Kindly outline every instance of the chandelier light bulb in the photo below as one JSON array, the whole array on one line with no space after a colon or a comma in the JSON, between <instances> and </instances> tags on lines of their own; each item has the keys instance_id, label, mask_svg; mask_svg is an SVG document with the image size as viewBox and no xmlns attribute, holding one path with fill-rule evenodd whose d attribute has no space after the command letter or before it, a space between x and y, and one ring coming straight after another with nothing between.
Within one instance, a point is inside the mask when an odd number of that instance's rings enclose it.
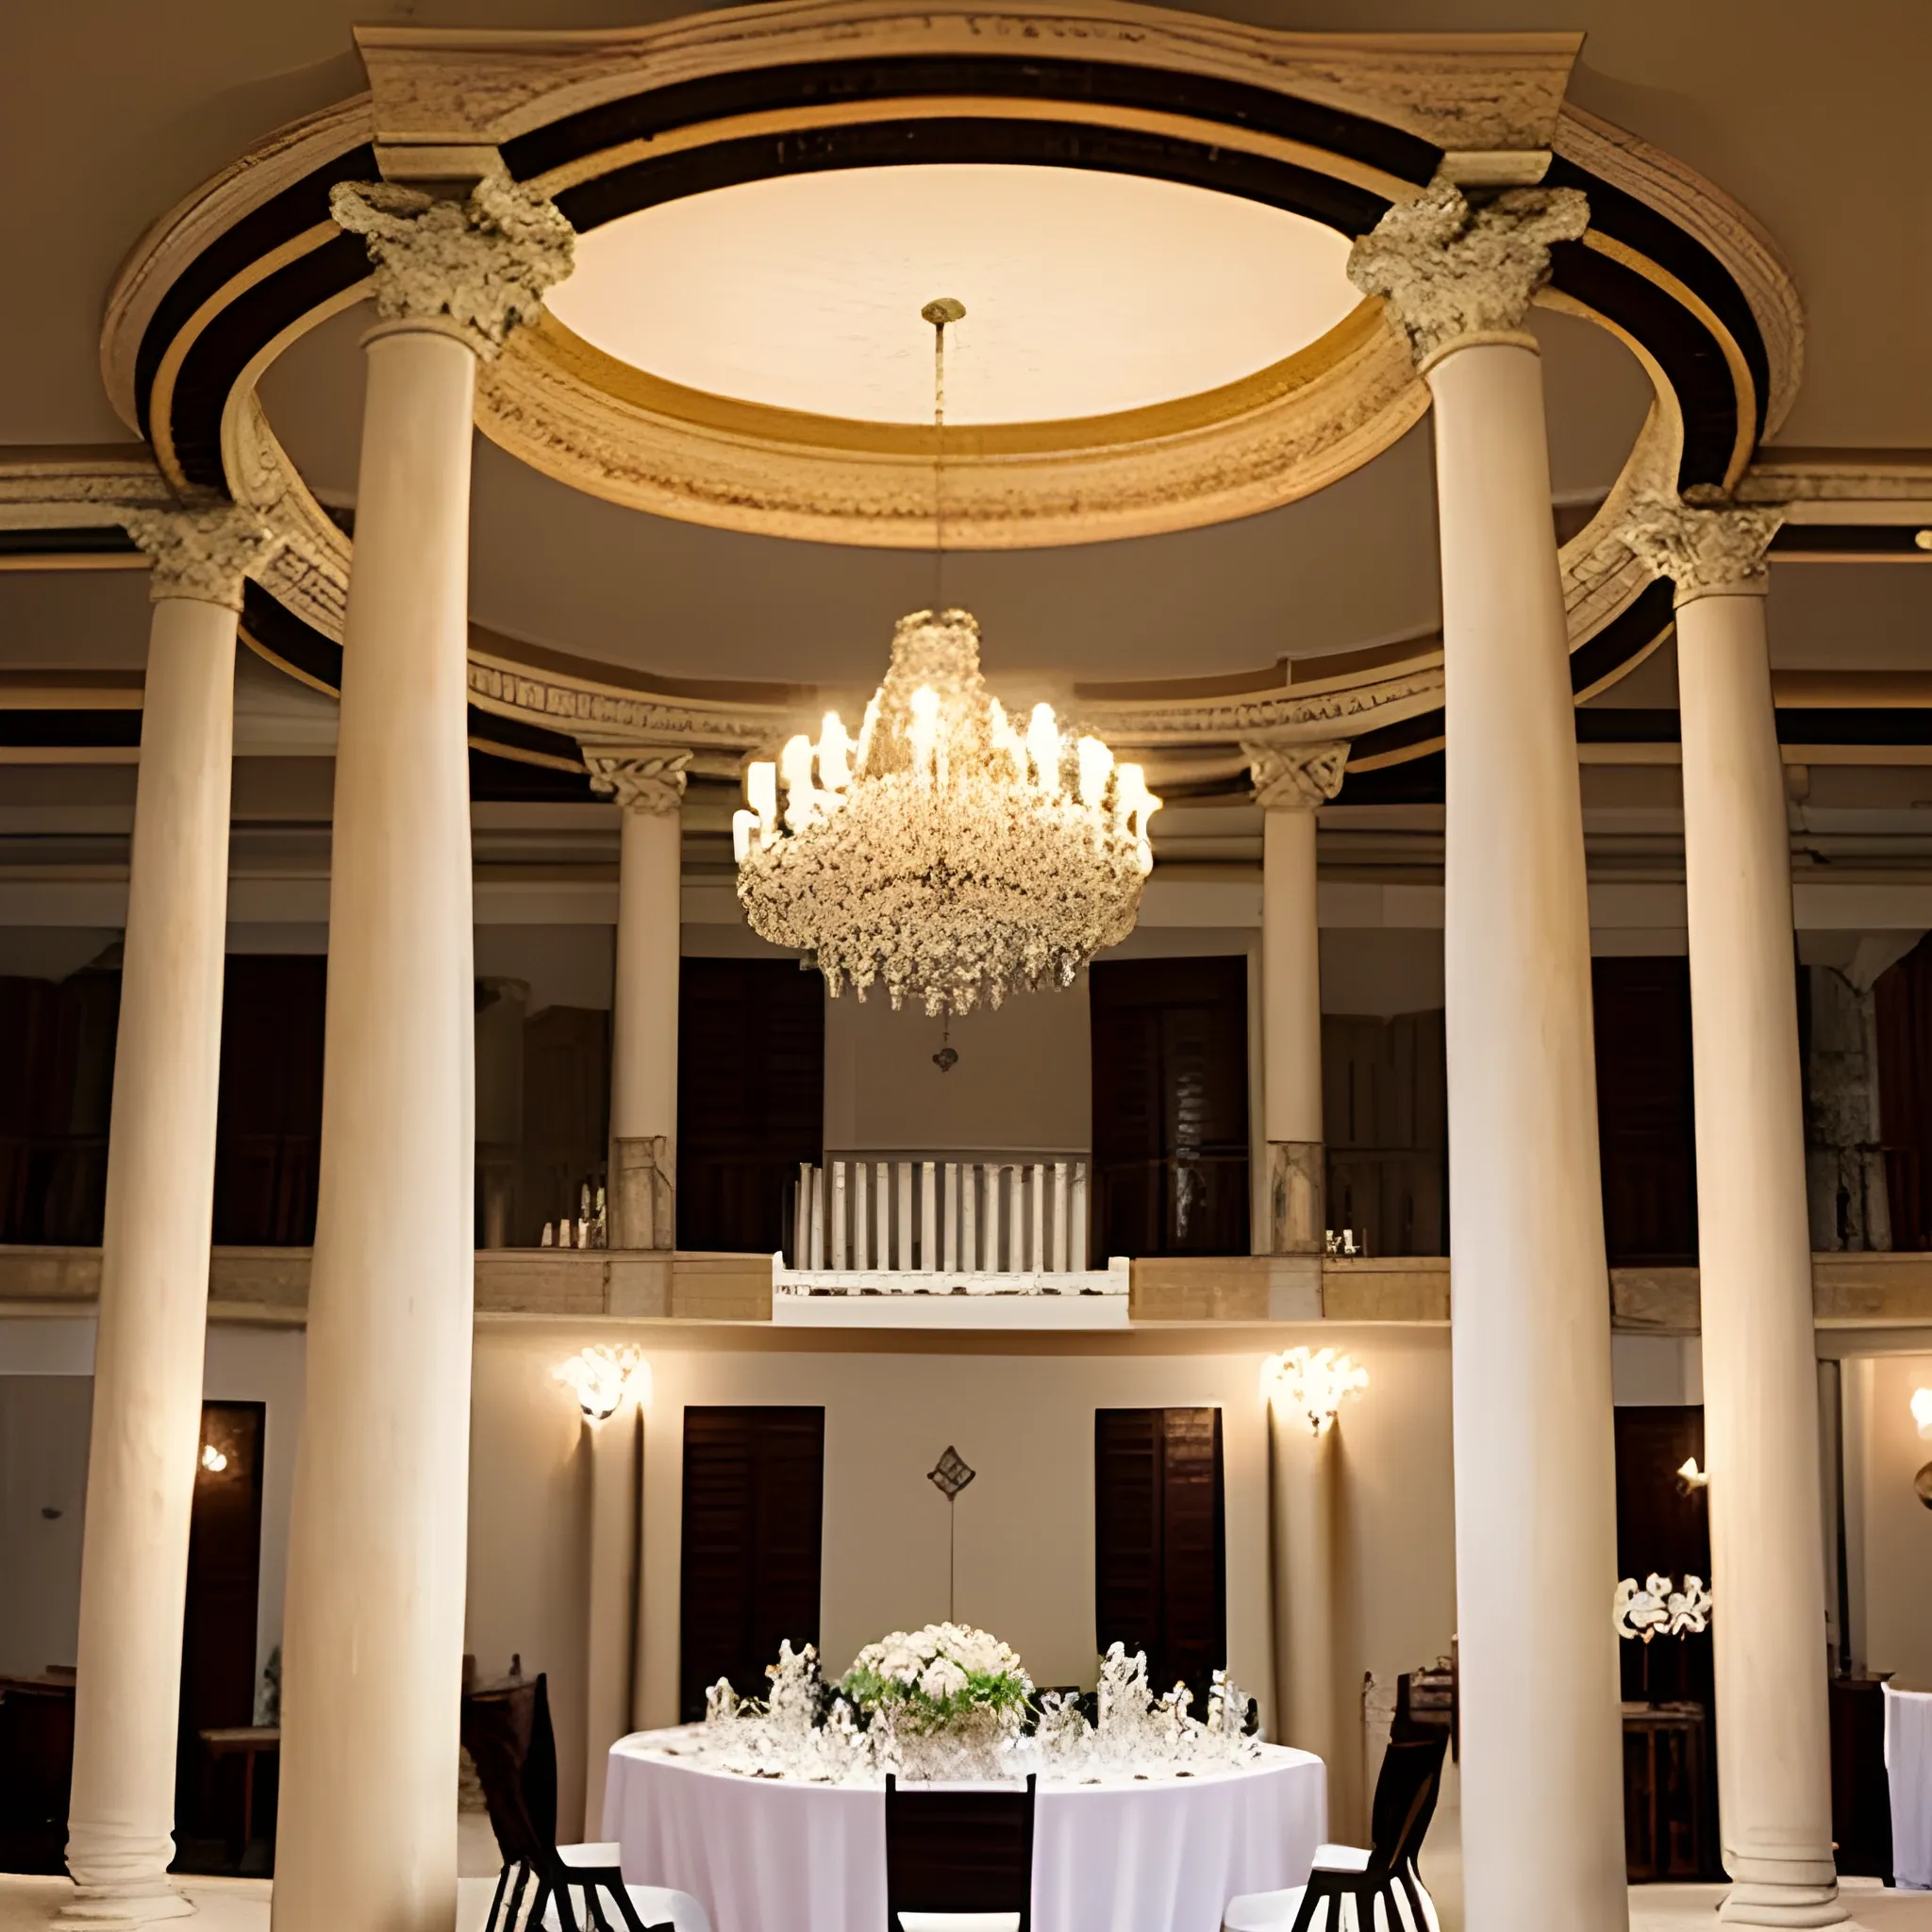
<instances>
[{"instance_id":1,"label":"chandelier light bulb","mask_svg":"<svg viewBox=\"0 0 1932 1932\"><path fill-rule=\"evenodd\" d=\"M1152 855L1146 823L1158 806L1138 765L1120 765L1100 739L1063 732L1049 704L1033 706L1024 734L980 677L977 623L963 610L917 611L899 622L887 677L869 704L855 747L836 711L825 713L818 743L794 736L777 759L746 768L746 808L732 819L740 896L755 932L816 962L835 997L850 982L860 999L882 982L895 1008L915 997L931 1016L961 1014L1020 988L1072 985L1087 961L1131 932ZM781 826L775 803L781 774L788 798Z\"/></svg>"},{"instance_id":2,"label":"chandelier light bulb","mask_svg":"<svg viewBox=\"0 0 1932 1932\"><path fill-rule=\"evenodd\" d=\"M1342 1399L1368 1387L1368 1373L1348 1356L1328 1346L1316 1351L1299 1345L1267 1359L1262 1368L1262 1392L1279 1410L1298 1417L1315 1436L1324 1434L1334 1425Z\"/></svg>"},{"instance_id":3,"label":"chandelier light bulb","mask_svg":"<svg viewBox=\"0 0 1932 1932\"><path fill-rule=\"evenodd\" d=\"M639 1350L629 1344L614 1349L605 1344L592 1344L556 1367L555 1376L574 1389L586 1420L602 1421L616 1413L626 1401L635 1401L641 1408L649 1406L652 1383L650 1366Z\"/></svg>"}]
</instances>

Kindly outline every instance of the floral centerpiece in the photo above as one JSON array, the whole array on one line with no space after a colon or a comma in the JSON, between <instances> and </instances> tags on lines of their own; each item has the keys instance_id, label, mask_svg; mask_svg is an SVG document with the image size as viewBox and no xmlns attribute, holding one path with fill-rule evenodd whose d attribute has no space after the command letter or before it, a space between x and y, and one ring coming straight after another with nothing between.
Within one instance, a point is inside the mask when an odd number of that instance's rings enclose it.
<instances>
[{"instance_id":1,"label":"floral centerpiece","mask_svg":"<svg viewBox=\"0 0 1932 1932\"><path fill-rule=\"evenodd\" d=\"M937 1624L913 1632L894 1632L861 1650L840 1686L842 1694L868 1718L887 1756L896 1755L907 1771L915 1775L984 1775L995 1769L999 1755L1021 1735L1034 1687L1017 1654L989 1632L952 1624Z\"/></svg>"}]
</instances>

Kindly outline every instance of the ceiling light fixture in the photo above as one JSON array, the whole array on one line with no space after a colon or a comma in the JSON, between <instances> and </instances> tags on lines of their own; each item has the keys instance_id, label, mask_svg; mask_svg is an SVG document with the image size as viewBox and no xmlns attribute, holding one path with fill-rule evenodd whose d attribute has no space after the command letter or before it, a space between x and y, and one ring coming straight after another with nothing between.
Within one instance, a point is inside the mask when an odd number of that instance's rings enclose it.
<instances>
[{"instance_id":1,"label":"ceiling light fixture","mask_svg":"<svg viewBox=\"0 0 1932 1932\"><path fill-rule=\"evenodd\" d=\"M1132 932L1152 855L1147 820L1159 806L1137 763L1119 764L1099 738L1062 728L1049 704L1035 704L1023 727L984 687L976 619L961 608L929 608L899 620L890 667L853 740L836 711L825 714L818 741L794 735L775 761L757 760L746 769L747 808L733 816L739 894L753 930L774 944L800 949L823 973L834 997L849 980L860 999L882 981L896 1010L912 997L932 1016L961 1014L1024 987L1071 986L1085 963ZM958 301L941 297L920 311L935 329L935 526L943 561L942 437L945 328L966 313Z\"/></svg>"}]
</instances>

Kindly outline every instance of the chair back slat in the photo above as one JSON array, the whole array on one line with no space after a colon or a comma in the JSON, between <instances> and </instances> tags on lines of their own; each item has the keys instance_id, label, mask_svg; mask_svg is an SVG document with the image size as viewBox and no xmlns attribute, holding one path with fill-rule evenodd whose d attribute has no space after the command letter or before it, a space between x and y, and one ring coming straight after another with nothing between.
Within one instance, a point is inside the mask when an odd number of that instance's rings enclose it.
<instances>
[{"instance_id":1,"label":"chair back slat","mask_svg":"<svg viewBox=\"0 0 1932 1932\"><path fill-rule=\"evenodd\" d=\"M558 1780L555 1739L548 1704L546 1675L539 1674L534 1680L465 1695L462 1704L461 1737L477 1771L494 1834L506 1862L524 1861L543 1872L555 1864Z\"/></svg>"},{"instance_id":2,"label":"chair back slat","mask_svg":"<svg viewBox=\"0 0 1932 1932\"><path fill-rule=\"evenodd\" d=\"M1387 1747L1377 1780L1373 1807L1371 1869L1381 1873L1400 1869L1418 1857L1437 1804L1447 1740L1445 1732L1424 1740L1391 1741Z\"/></svg>"},{"instance_id":3,"label":"chair back slat","mask_svg":"<svg viewBox=\"0 0 1932 1932\"><path fill-rule=\"evenodd\" d=\"M889 1773L885 1793L888 1932L899 1932L898 1914L903 1911L977 1913L1018 1911L1023 1932L1029 1926L1036 1778L1029 1775L1024 1791L976 1791L947 1789L905 1789Z\"/></svg>"}]
</instances>

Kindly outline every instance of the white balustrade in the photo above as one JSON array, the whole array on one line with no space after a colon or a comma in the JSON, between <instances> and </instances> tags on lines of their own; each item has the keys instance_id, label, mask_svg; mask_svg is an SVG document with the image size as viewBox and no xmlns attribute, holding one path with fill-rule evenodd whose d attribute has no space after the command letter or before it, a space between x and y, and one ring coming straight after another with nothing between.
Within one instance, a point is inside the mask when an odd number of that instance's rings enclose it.
<instances>
[{"instance_id":1,"label":"white balustrade","mask_svg":"<svg viewBox=\"0 0 1932 1932\"><path fill-rule=\"evenodd\" d=\"M961 1162L923 1158L831 1160L825 1167L801 1163L794 1210L791 1272L819 1274L1078 1274L1087 1273L1088 1163L1084 1160Z\"/></svg>"}]
</instances>

